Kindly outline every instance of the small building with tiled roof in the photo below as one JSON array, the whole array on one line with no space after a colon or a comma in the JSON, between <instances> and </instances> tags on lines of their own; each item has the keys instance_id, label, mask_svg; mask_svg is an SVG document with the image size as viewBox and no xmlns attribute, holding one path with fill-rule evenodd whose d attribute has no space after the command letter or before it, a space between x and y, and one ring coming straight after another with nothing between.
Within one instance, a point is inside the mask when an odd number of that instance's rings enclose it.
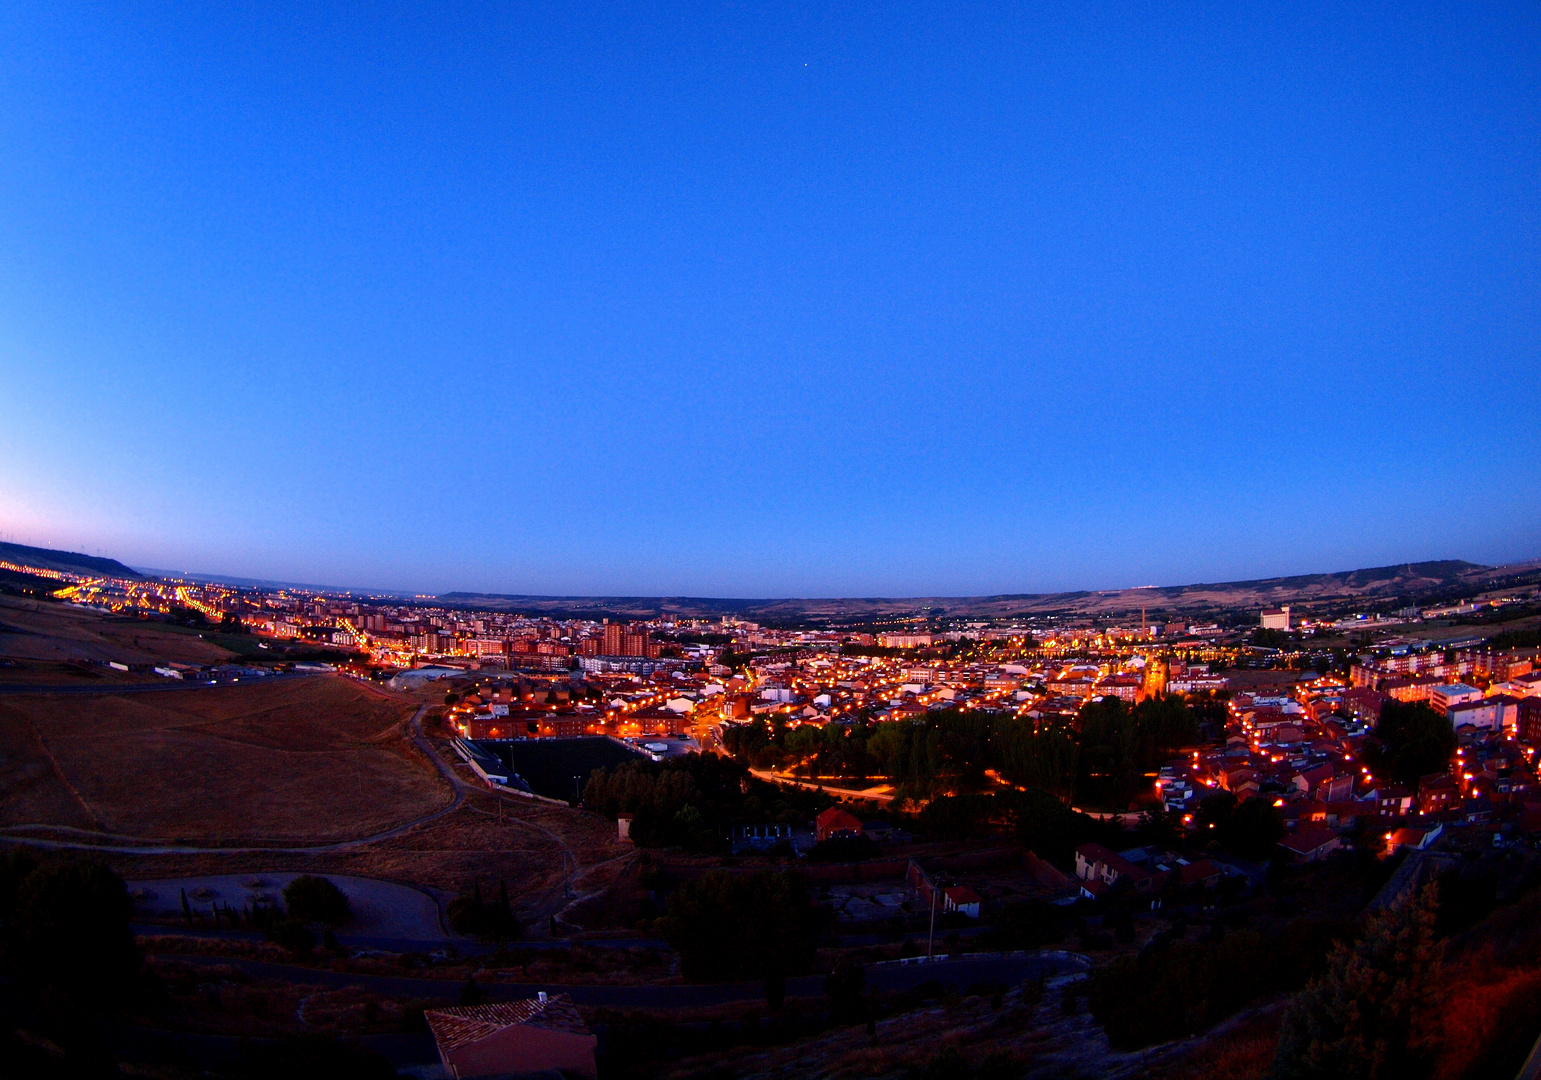
<instances>
[{"instance_id":1,"label":"small building with tiled roof","mask_svg":"<svg viewBox=\"0 0 1541 1080\"><path fill-rule=\"evenodd\" d=\"M960 913L970 918L976 919L980 917L981 898L975 890L965 885L945 887L942 891L945 911Z\"/></svg>"},{"instance_id":2,"label":"small building with tiled roof","mask_svg":"<svg viewBox=\"0 0 1541 1080\"><path fill-rule=\"evenodd\" d=\"M1126 858L1095 842L1081 844L1076 850L1076 877L1082 881L1101 880L1108 888L1123 882L1137 891L1150 891L1157 877Z\"/></svg>"},{"instance_id":3,"label":"small building with tiled roof","mask_svg":"<svg viewBox=\"0 0 1541 1080\"><path fill-rule=\"evenodd\" d=\"M540 994L536 998L493 1004L424 1010L424 1016L434 1037L447 1075L457 1078L485 1077L556 1070L577 1076L597 1077L595 1057L596 1036L589 1032L570 996Z\"/></svg>"},{"instance_id":4,"label":"small building with tiled roof","mask_svg":"<svg viewBox=\"0 0 1541 1080\"><path fill-rule=\"evenodd\" d=\"M818 815L815 820L816 840L820 842L836 837L854 837L863 835L864 827L860 819L846 811L837 807L830 807Z\"/></svg>"}]
</instances>

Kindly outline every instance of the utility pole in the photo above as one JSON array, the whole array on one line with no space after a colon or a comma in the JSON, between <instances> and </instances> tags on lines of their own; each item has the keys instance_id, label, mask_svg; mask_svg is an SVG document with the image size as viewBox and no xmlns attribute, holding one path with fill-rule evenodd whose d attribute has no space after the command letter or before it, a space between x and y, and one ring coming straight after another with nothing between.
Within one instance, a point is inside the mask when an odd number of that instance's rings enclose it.
<instances>
[{"instance_id":1,"label":"utility pole","mask_svg":"<svg viewBox=\"0 0 1541 1080\"><path fill-rule=\"evenodd\" d=\"M931 959L933 955L934 932L935 926L936 904L936 886L928 880L931 896L930 923L930 929L928 935L928 941L927 958Z\"/></svg>"}]
</instances>

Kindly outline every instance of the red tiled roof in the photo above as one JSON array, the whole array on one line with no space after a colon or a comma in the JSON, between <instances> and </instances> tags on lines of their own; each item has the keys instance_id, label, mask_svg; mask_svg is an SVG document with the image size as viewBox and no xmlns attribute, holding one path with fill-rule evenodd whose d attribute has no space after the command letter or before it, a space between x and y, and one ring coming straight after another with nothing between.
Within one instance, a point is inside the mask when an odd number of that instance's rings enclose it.
<instances>
[{"instance_id":1,"label":"red tiled roof","mask_svg":"<svg viewBox=\"0 0 1541 1080\"><path fill-rule=\"evenodd\" d=\"M459 1007L424 1011L424 1016L440 1048L451 1049L479 1041L510 1026L523 1025L582 1034L588 1033L581 1016L567 994L551 995L545 1003L536 998L493 1004Z\"/></svg>"},{"instance_id":2,"label":"red tiled roof","mask_svg":"<svg viewBox=\"0 0 1541 1080\"><path fill-rule=\"evenodd\" d=\"M1279 843L1289 850L1301 854L1309 854L1337 838L1337 834L1327 827L1311 824L1307 824L1299 827L1294 833L1287 835Z\"/></svg>"},{"instance_id":3,"label":"red tiled roof","mask_svg":"<svg viewBox=\"0 0 1541 1080\"><path fill-rule=\"evenodd\" d=\"M1181 866L1179 876L1182 883L1188 885L1219 875L1221 871L1207 859L1203 859Z\"/></svg>"},{"instance_id":4,"label":"red tiled roof","mask_svg":"<svg viewBox=\"0 0 1541 1080\"><path fill-rule=\"evenodd\" d=\"M862 831L862 821L848 812L837 807L830 807L817 816L816 821L817 828L822 831Z\"/></svg>"}]
</instances>

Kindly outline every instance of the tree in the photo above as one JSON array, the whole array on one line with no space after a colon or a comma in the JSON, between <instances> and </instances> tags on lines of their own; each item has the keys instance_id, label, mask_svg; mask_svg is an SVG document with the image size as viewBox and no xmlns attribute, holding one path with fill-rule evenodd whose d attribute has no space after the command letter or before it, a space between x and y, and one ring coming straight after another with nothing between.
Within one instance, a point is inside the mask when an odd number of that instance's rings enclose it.
<instances>
[{"instance_id":1,"label":"tree","mask_svg":"<svg viewBox=\"0 0 1541 1080\"><path fill-rule=\"evenodd\" d=\"M1082 805L1089 803L1123 809L1140 780L1143 771L1135 717L1123 700L1109 696L1085 704L1080 711L1081 732L1076 797Z\"/></svg>"},{"instance_id":2,"label":"tree","mask_svg":"<svg viewBox=\"0 0 1541 1080\"><path fill-rule=\"evenodd\" d=\"M1038 731L1032 722L1021 720L1004 720L997 723L991 737L991 749L1001 776L1015 784L1046 790L1062 798L1069 798L1074 790L1077 768L1078 748L1074 739L1068 732L1055 728Z\"/></svg>"},{"instance_id":3,"label":"tree","mask_svg":"<svg viewBox=\"0 0 1541 1080\"><path fill-rule=\"evenodd\" d=\"M1218 791L1201 799L1195 813L1195 828L1200 840L1218 839L1223 828L1228 826L1238 804L1236 796L1228 791Z\"/></svg>"},{"instance_id":4,"label":"tree","mask_svg":"<svg viewBox=\"0 0 1541 1080\"><path fill-rule=\"evenodd\" d=\"M1275 1080L1412 1080L1427 1075L1435 1058L1430 1025L1422 1022L1424 1014L1442 1006L1432 986L1442 952L1434 937L1439 888L1433 881L1418 892L1369 917L1363 937L1353 944L1335 944L1324 976L1301 994L1285 1019L1272 1073Z\"/></svg>"},{"instance_id":5,"label":"tree","mask_svg":"<svg viewBox=\"0 0 1541 1080\"><path fill-rule=\"evenodd\" d=\"M346 1041L322 1035L307 1035L257 1041L242 1046L239 1054L232 1056L227 1073L242 1080L268 1080L273 1077L282 1077L286 1080L334 1080L340 1076L355 1080L393 1080L398 1075L387 1060L376 1053Z\"/></svg>"},{"instance_id":6,"label":"tree","mask_svg":"<svg viewBox=\"0 0 1541 1080\"><path fill-rule=\"evenodd\" d=\"M825 979L825 991L830 1000L832 1012L839 1023L857 1023L863 1018L865 1011L862 995L865 985L864 969L860 964L843 955Z\"/></svg>"},{"instance_id":7,"label":"tree","mask_svg":"<svg viewBox=\"0 0 1541 1080\"><path fill-rule=\"evenodd\" d=\"M522 934L522 927L513 913L508 897L505 883L500 880L498 899L483 902L479 882L474 882L470 895L461 895L447 905L447 914L451 927L458 933L469 934L497 941L509 941L517 939Z\"/></svg>"},{"instance_id":8,"label":"tree","mask_svg":"<svg viewBox=\"0 0 1541 1080\"><path fill-rule=\"evenodd\" d=\"M1255 797L1242 802L1231 815L1220 832L1219 840L1224 849L1243 858L1254 860L1268 859L1286 831L1281 812L1266 799Z\"/></svg>"},{"instance_id":9,"label":"tree","mask_svg":"<svg viewBox=\"0 0 1541 1080\"><path fill-rule=\"evenodd\" d=\"M123 879L102 862L91 859L32 869L15 889L14 922L10 927L13 955L23 977L36 986L52 991L80 1006L98 1007L111 1003L126 1003L142 983L141 960L129 925L133 906Z\"/></svg>"},{"instance_id":10,"label":"tree","mask_svg":"<svg viewBox=\"0 0 1541 1080\"><path fill-rule=\"evenodd\" d=\"M1280 811L1264 798L1254 797L1240 803L1231 792L1219 791L1200 800L1195 816L1195 830L1199 841L1211 840L1224 850L1247 859L1260 860L1268 858L1286 831Z\"/></svg>"},{"instance_id":11,"label":"tree","mask_svg":"<svg viewBox=\"0 0 1541 1080\"><path fill-rule=\"evenodd\" d=\"M1157 767L1181 749L1199 741L1198 717L1188 706L1185 698L1180 695L1161 695L1144 700L1134 707L1133 714L1141 757L1142 771Z\"/></svg>"},{"instance_id":12,"label":"tree","mask_svg":"<svg viewBox=\"0 0 1541 1080\"><path fill-rule=\"evenodd\" d=\"M1380 776L1388 773L1400 783L1413 788L1422 776L1445 771L1458 742L1449 720L1423 702L1407 703L1391 700L1383 704L1376 730L1376 738L1385 749L1379 754L1367 753L1366 757L1373 774Z\"/></svg>"},{"instance_id":13,"label":"tree","mask_svg":"<svg viewBox=\"0 0 1541 1080\"><path fill-rule=\"evenodd\" d=\"M321 922L333 926L341 926L352 918L351 906L346 895L336 885L326 878L312 875L301 875L289 883L283 893L290 917L306 923Z\"/></svg>"},{"instance_id":14,"label":"tree","mask_svg":"<svg viewBox=\"0 0 1541 1080\"><path fill-rule=\"evenodd\" d=\"M276 921L269 926L266 933L268 940L297 955L307 955L315 948L315 936L306 923L294 918L288 918Z\"/></svg>"},{"instance_id":15,"label":"tree","mask_svg":"<svg viewBox=\"0 0 1541 1080\"><path fill-rule=\"evenodd\" d=\"M743 978L774 979L806 970L813 958L818 928L817 916L799 876L787 872L764 870L749 875L715 868L680 886L669 900L665 915L656 924L666 939L680 954L682 971L690 979L703 981Z\"/></svg>"},{"instance_id":16,"label":"tree","mask_svg":"<svg viewBox=\"0 0 1541 1080\"><path fill-rule=\"evenodd\" d=\"M1193 1033L1211 1025L1270 989L1275 946L1253 931L1239 931L1213 943L1170 941L1153 945L1136 955L1124 955L1093 974L1088 983L1088 1009L1104 1028L1111 1044L1118 1049L1132 1049Z\"/></svg>"}]
</instances>

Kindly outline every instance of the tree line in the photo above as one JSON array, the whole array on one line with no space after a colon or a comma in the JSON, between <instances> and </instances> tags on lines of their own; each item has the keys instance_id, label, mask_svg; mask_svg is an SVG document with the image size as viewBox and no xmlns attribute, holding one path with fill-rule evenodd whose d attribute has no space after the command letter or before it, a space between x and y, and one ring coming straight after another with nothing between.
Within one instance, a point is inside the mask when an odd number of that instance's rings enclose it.
<instances>
[{"instance_id":1,"label":"tree line","mask_svg":"<svg viewBox=\"0 0 1541 1080\"><path fill-rule=\"evenodd\" d=\"M726 827L735 824L803 823L834 803L834 799L824 793L790 787L782 788L753 777L744 762L715 755L692 754L658 763L638 761L594 770L583 790L582 806L615 819L621 812L632 815L630 837L643 847L677 846L700 851L718 851L728 846Z\"/></svg>"},{"instance_id":2,"label":"tree line","mask_svg":"<svg viewBox=\"0 0 1541 1080\"><path fill-rule=\"evenodd\" d=\"M794 774L848 779L882 777L894 784L900 796L923 801L942 793L978 792L990 787L988 772L1013 785L1045 790L1064 800L1121 810L1145 783L1144 774L1169 760L1179 749L1199 741L1204 706L1172 695L1151 698L1132 706L1114 696L1087 703L1073 721L1043 720L964 709L938 709L917 720L839 723L791 728L781 715L728 728L724 745L736 758L758 768L790 768Z\"/></svg>"}]
</instances>

